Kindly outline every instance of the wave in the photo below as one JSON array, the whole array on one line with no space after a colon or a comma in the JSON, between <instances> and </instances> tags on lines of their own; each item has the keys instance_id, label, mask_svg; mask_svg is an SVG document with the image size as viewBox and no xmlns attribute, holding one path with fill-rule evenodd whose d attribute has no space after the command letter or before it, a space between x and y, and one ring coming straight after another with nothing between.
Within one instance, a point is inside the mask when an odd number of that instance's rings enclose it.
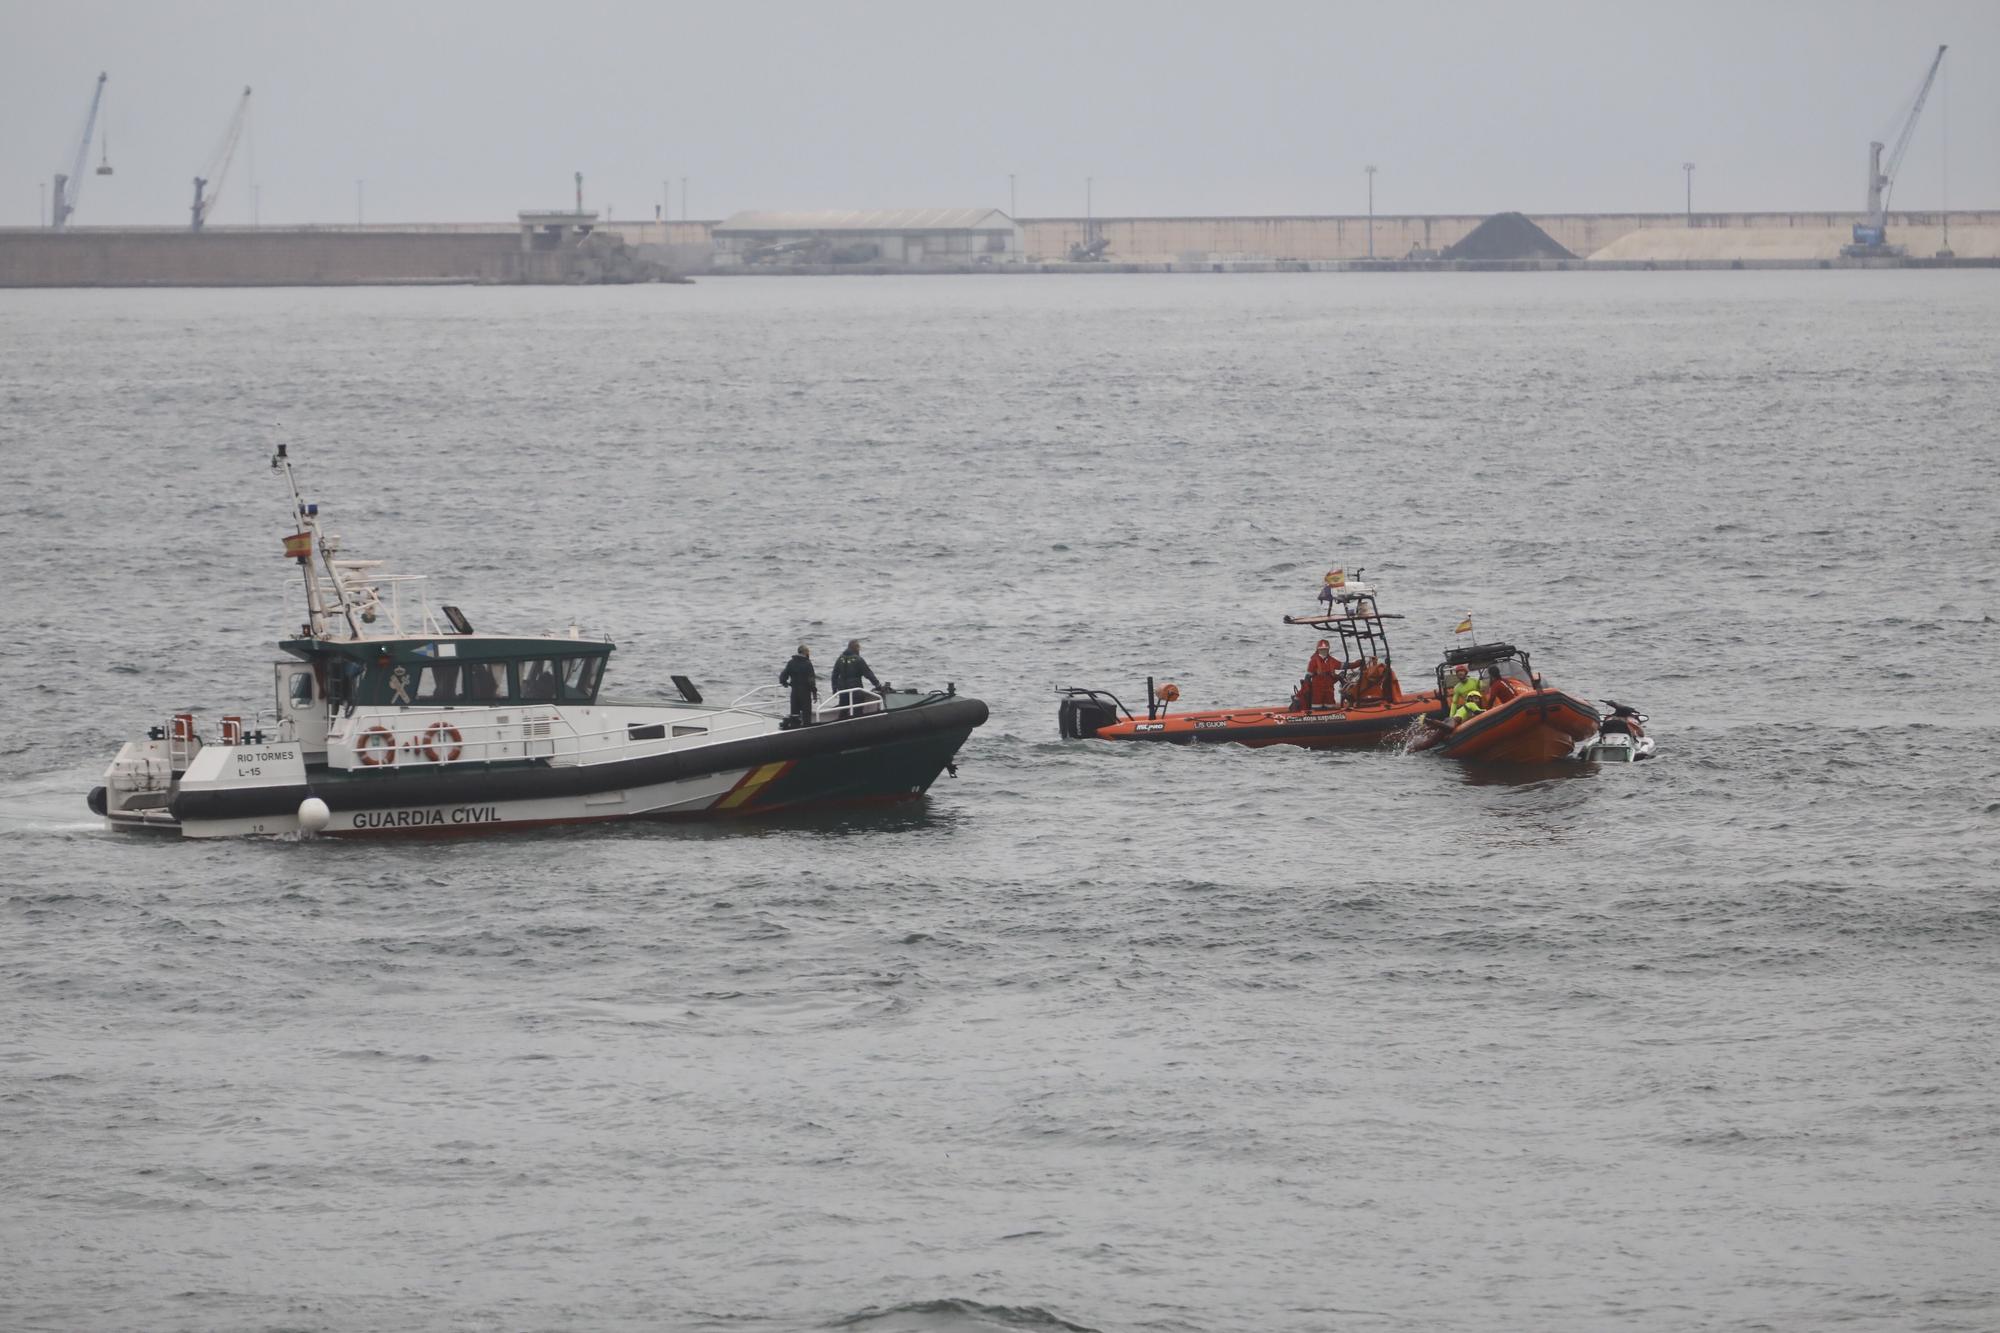
<instances>
[{"instance_id":1,"label":"wave","mask_svg":"<svg viewBox=\"0 0 2000 1333\"><path fill-rule=\"evenodd\" d=\"M1042 1330L1048 1333L1098 1333L1090 1326L1074 1323L1039 1307L992 1305L966 1299L949 1297L865 1310L833 1321L828 1327L865 1330L869 1333L990 1333L994 1330Z\"/></svg>"}]
</instances>

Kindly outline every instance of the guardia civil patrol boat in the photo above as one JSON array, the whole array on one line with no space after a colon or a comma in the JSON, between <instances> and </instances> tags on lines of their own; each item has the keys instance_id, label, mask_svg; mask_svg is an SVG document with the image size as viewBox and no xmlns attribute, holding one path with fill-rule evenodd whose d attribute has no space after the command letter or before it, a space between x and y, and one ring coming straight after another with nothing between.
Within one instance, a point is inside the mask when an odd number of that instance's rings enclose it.
<instances>
[{"instance_id":1,"label":"guardia civil patrol boat","mask_svg":"<svg viewBox=\"0 0 2000 1333\"><path fill-rule=\"evenodd\" d=\"M985 704L954 690L849 690L802 719L782 714L775 684L754 690L726 705L709 705L687 676L673 676L679 699L619 699L602 691L615 644L572 627L562 635L479 632L456 606L430 607L423 576L389 573L380 560L344 558L337 535L322 532L318 505L303 501L284 445L271 460L289 490L293 510L284 553L298 563L306 617L274 666L272 707L227 714L206 725L191 712L176 713L120 748L88 803L113 829L162 831L190 837L277 836L306 833L352 836L446 835L639 818L730 817L825 806L904 802L922 797L989 713Z\"/></svg>"}]
</instances>

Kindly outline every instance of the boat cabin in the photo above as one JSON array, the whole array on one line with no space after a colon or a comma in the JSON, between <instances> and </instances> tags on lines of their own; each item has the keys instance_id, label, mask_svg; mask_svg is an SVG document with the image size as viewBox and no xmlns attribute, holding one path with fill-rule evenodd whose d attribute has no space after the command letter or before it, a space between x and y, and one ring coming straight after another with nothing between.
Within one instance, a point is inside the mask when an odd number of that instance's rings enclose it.
<instances>
[{"instance_id":1,"label":"boat cabin","mask_svg":"<svg viewBox=\"0 0 2000 1333\"><path fill-rule=\"evenodd\" d=\"M279 646L310 667L282 664L280 709L288 712L317 698L334 707L492 707L531 702L595 703L612 643L560 637L519 638L478 635L446 638L360 640L290 639Z\"/></svg>"}]
</instances>

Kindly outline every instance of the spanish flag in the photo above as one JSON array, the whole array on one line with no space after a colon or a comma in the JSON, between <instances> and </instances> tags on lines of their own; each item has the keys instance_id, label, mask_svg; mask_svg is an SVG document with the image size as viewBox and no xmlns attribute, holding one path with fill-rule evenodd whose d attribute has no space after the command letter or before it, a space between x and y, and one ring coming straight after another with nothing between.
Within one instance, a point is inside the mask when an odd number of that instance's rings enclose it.
<instances>
[{"instance_id":1,"label":"spanish flag","mask_svg":"<svg viewBox=\"0 0 2000 1333\"><path fill-rule=\"evenodd\" d=\"M284 537L284 553L287 558L308 559L311 554L312 539L310 532L301 532Z\"/></svg>"},{"instance_id":2,"label":"spanish flag","mask_svg":"<svg viewBox=\"0 0 2000 1333\"><path fill-rule=\"evenodd\" d=\"M1327 572L1324 581L1326 586L1332 588L1340 588L1345 586L1344 569L1334 569Z\"/></svg>"},{"instance_id":3,"label":"spanish flag","mask_svg":"<svg viewBox=\"0 0 2000 1333\"><path fill-rule=\"evenodd\" d=\"M1473 629L1473 623L1471 614L1469 612L1465 617L1456 627L1454 632L1460 634L1470 633Z\"/></svg>"}]
</instances>

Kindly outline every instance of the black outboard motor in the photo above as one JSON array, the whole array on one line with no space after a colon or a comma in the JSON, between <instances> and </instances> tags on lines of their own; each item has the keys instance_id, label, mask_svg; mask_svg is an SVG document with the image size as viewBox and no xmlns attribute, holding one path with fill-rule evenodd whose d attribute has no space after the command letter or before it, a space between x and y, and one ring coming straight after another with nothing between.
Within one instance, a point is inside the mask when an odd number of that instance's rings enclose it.
<instances>
[{"instance_id":1,"label":"black outboard motor","mask_svg":"<svg viewBox=\"0 0 2000 1333\"><path fill-rule=\"evenodd\" d=\"M1063 690L1058 715L1060 735L1065 739L1085 739L1094 737L1100 728L1117 723L1125 710L1115 697L1103 691L1071 688Z\"/></svg>"}]
</instances>

